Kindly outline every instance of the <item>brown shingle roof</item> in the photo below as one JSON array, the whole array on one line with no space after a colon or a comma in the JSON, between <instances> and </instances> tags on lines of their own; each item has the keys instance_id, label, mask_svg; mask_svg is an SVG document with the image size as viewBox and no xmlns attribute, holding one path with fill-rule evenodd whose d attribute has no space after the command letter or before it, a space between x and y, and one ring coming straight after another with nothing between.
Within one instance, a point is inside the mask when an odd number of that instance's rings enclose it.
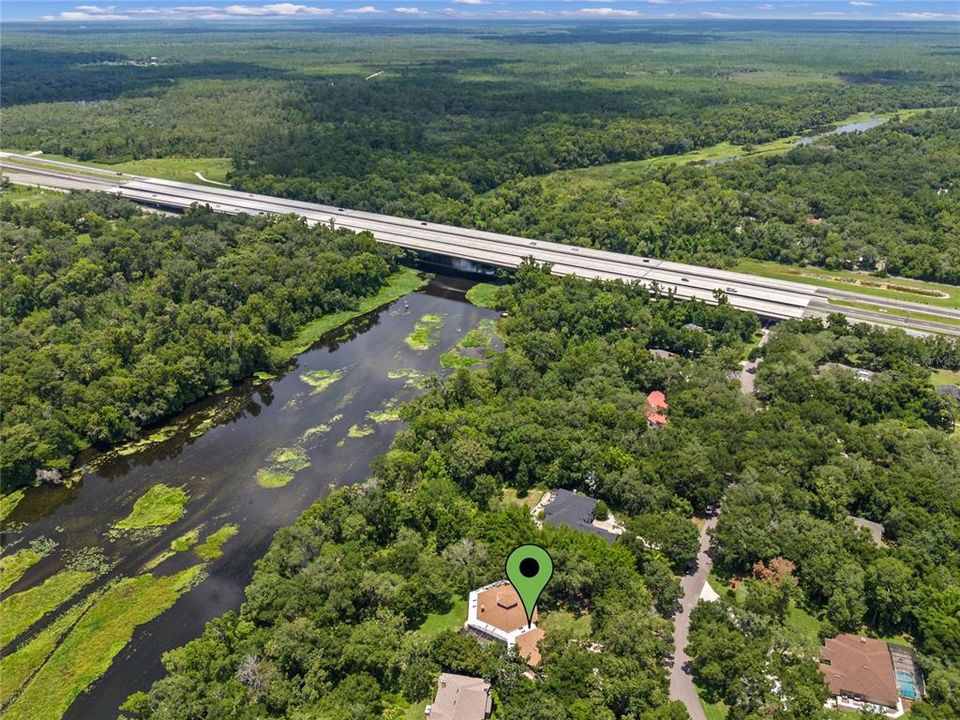
<instances>
[{"instance_id":1,"label":"brown shingle roof","mask_svg":"<svg viewBox=\"0 0 960 720\"><path fill-rule=\"evenodd\" d=\"M438 689L435 700L431 705L429 717L433 720L483 720L488 717L491 710L490 684L478 678L446 673L442 673L439 678Z\"/></svg>"},{"instance_id":2,"label":"brown shingle roof","mask_svg":"<svg viewBox=\"0 0 960 720\"><path fill-rule=\"evenodd\" d=\"M519 629L527 627L527 618L520 599L512 585L508 584L502 584L487 589L479 593L477 597L477 618L481 621L509 633ZM534 610L533 620L538 619L537 611Z\"/></svg>"},{"instance_id":3,"label":"brown shingle roof","mask_svg":"<svg viewBox=\"0 0 960 720\"><path fill-rule=\"evenodd\" d=\"M822 658L825 662L820 664L820 671L824 676L832 694L853 696L869 702L890 707L896 707L899 693L889 650L885 642L849 634L841 634L834 638L827 639L822 649Z\"/></svg>"},{"instance_id":4,"label":"brown shingle roof","mask_svg":"<svg viewBox=\"0 0 960 720\"><path fill-rule=\"evenodd\" d=\"M530 667L535 667L539 665L541 658L538 644L545 634L545 631L541 628L537 627L517 637L516 642L518 653L521 657L525 659Z\"/></svg>"}]
</instances>

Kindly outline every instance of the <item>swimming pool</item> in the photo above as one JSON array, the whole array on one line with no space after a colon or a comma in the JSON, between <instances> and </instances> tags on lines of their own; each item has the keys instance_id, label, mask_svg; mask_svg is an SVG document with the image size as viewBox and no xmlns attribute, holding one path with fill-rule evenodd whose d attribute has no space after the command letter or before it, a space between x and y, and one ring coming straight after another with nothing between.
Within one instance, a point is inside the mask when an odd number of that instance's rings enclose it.
<instances>
[{"instance_id":1,"label":"swimming pool","mask_svg":"<svg viewBox=\"0 0 960 720\"><path fill-rule=\"evenodd\" d=\"M913 676L909 671L897 670L896 675L900 695L910 699L914 699L918 696Z\"/></svg>"}]
</instances>

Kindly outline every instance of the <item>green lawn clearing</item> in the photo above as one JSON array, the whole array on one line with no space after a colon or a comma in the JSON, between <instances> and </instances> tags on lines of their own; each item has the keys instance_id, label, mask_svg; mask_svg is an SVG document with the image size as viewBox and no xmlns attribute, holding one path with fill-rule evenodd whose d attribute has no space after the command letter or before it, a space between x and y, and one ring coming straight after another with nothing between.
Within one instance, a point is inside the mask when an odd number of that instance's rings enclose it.
<instances>
[{"instance_id":1,"label":"green lawn clearing","mask_svg":"<svg viewBox=\"0 0 960 720\"><path fill-rule=\"evenodd\" d=\"M467 619L467 609L468 599L461 597L454 597L451 609L445 613L432 613L428 614L422 625L416 631L419 636L429 639L446 630L457 630L463 626Z\"/></svg>"}]
</instances>

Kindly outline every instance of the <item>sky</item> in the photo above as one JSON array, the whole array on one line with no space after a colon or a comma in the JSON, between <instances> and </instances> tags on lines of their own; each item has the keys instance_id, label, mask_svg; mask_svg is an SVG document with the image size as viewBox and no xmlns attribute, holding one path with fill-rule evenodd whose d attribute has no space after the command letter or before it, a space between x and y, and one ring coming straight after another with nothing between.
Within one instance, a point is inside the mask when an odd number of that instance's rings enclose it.
<instances>
[{"instance_id":1,"label":"sky","mask_svg":"<svg viewBox=\"0 0 960 720\"><path fill-rule=\"evenodd\" d=\"M613 21L675 19L730 19L741 18L923 21L960 21L960 0L551 0L303 0L299 2L260 2L227 0L117 0L95 5L79 0L3 0L0 19L7 21L33 20L54 23L122 22L168 20L244 20L249 22L284 19L290 22L329 19L425 20L434 19L605 19Z\"/></svg>"}]
</instances>

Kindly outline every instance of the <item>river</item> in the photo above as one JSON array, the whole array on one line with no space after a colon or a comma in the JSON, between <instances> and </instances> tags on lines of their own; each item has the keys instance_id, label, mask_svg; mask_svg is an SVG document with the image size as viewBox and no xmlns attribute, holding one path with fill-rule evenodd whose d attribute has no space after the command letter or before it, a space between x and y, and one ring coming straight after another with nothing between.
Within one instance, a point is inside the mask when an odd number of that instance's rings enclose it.
<instances>
[{"instance_id":1,"label":"river","mask_svg":"<svg viewBox=\"0 0 960 720\"><path fill-rule=\"evenodd\" d=\"M885 124L888 119L881 117L872 117L857 121L844 123L827 129L822 128L812 131L808 134L801 137L792 144L795 146L807 146L832 135L859 132L863 132ZM707 167L726 163L749 156L739 155L739 154L703 161L700 165Z\"/></svg>"},{"instance_id":2,"label":"river","mask_svg":"<svg viewBox=\"0 0 960 720\"><path fill-rule=\"evenodd\" d=\"M858 121L842 124L831 129L815 132L802 138L797 141L796 145L800 146L812 144L818 140L831 135L840 134L845 134L857 132L863 132L879 126L887 122L886 118L878 117L874 117Z\"/></svg>"},{"instance_id":3,"label":"river","mask_svg":"<svg viewBox=\"0 0 960 720\"><path fill-rule=\"evenodd\" d=\"M234 522L240 531L223 546L224 554L207 565L208 577L180 598L170 610L135 630L131 641L116 658L106 673L72 704L65 717L80 720L115 720L118 707L133 691L146 689L163 674L160 654L201 634L205 621L240 606L256 560L264 554L276 529L293 523L302 511L334 486L363 482L371 459L386 450L401 423L388 420L372 421L367 415L408 399L420 392L414 379L439 371L439 357L481 320L495 318L497 313L467 304L463 296L471 281L438 275L426 288L367 315L327 337L297 359L293 367L272 381L247 381L225 393L201 402L170 422L179 429L173 437L124 456L90 453L83 459L91 468L74 487L32 487L8 519L2 539L5 554L41 537L55 540L59 546L10 588L11 594L36 585L65 566L65 557L81 548L100 547L113 568L96 582L143 573L144 564L169 548L172 540L203 523L207 530ZM151 537L110 537L106 531L129 513L134 501L157 483L183 487L190 495L182 518ZM306 434L313 439L307 448L310 467L300 470L286 486L267 489L256 482L257 470L268 466L275 450L300 443ZM403 341L426 314L443 317L432 346L417 352ZM343 374L319 393L300 377L318 370ZM184 568L189 553L178 553L157 566L156 573L164 575ZM212 412L220 423L199 435L196 418L210 418ZM309 428L330 428L310 435Z\"/></svg>"}]
</instances>

